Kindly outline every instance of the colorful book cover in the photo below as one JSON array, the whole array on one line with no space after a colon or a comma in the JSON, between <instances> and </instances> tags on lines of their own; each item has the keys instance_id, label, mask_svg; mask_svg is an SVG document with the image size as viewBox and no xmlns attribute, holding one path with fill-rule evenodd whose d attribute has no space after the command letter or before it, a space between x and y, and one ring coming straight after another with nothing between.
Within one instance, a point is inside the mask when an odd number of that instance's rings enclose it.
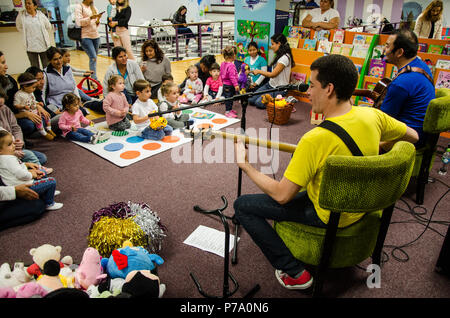
<instances>
[{"instance_id":1,"label":"colorful book cover","mask_svg":"<svg viewBox=\"0 0 450 318\"><path fill-rule=\"evenodd\" d=\"M373 35L366 35L365 44L369 44L370 45L372 41L373 37Z\"/></svg>"},{"instance_id":2,"label":"colorful book cover","mask_svg":"<svg viewBox=\"0 0 450 318\"><path fill-rule=\"evenodd\" d=\"M368 75L371 76L375 77L380 78L380 79L384 77L384 75L386 67L386 62L380 59L372 59L370 64L369 71Z\"/></svg>"},{"instance_id":3,"label":"colorful book cover","mask_svg":"<svg viewBox=\"0 0 450 318\"><path fill-rule=\"evenodd\" d=\"M450 55L450 44L445 44L442 54L446 55Z\"/></svg>"},{"instance_id":4,"label":"colorful book cover","mask_svg":"<svg viewBox=\"0 0 450 318\"><path fill-rule=\"evenodd\" d=\"M431 72L433 75L434 77L435 70L435 66L431 60L429 59L425 59L424 61L428 66L429 67Z\"/></svg>"},{"instance_id":5,"label":"colorful book cover","mask_svg":"<svg viewBox=\"0 0 450 318\"><path fill-rule=\"evenodd\" d=\"M339 29L337 31L336 29L333 38L333 42L336 43L343 43L344 41L345 30Z\"/></svg>"},{"instance_id":6,"label":"colorful book cover","mask_svg":"<svg viewBox=\"0 0 450 318\"><path fill-rule=\"evenodd\" d=\"M419 44L418 52L427 52L428 46L428 44L426 43L419 43L418 46Z\"/></svg>"},{"instance_id":7,"label":"colorful book cover","mask_svg":"<svg viewBox=\"0 0 450 318\"><path fill-rule=\"evenodd\" d=\"M441 70L438 75L438 76L435 87L436 89L443 88L449 88L450 90L450 72Z\"/></svg>"},{"instance_id":8,"label":"colorful book cover","mask_svg":"<svg viewBox=\"0 0 450 318\"><path fill-rule=\"evenodd\" d=\"M437 60L436 64L436 68L448 70L450 70L450 60L444 60L441 59Z\"/></svg>"},{"instance_id":9,"label":"colorful book cover","mask_svg":"<svg viewBox=\"0 0 450 318\"><path fill-rule=\"evenodd\" d=\"M352 51L353 49L353 45L351 44L344 44L346 43L342 44L341 55L350 56L351 56Z\"/></svg>"},{"instance_id":10,"label":"colorful book cover","mask_svg":"<svg viewBox=\"0 0 450 318\"><path fill-rule=\"evenodd\" d=\"M307 28L300 27L298 31L298 36L302 39L310 39L311 35L311 29Z\"/></svg>"},{"instance_id":11,"label":"colorful book cover","mask_svg":"<svg viewBox=\"0 0 450 318\"><path fill-rule=\"evenodd\" d=\"M316 51L314 50L316 50L316 46L317 40L315 39L305 39L304 42L303 49L310 50Z\"/></svg>"},{"instance_id":12,"label":"colorful book cover","mask_svg":"<svg viewBox=\"0 0 450 318\"><path fill-rule=\"evenodd\" d=\"M375 82L368 81L364 83L364 88L373 91L377 83ZM361 102L370 104L373 103L373 100L367 97L361 97Z\"/></svg>"},{"instance_id":13,"label":"colorful book cover","mask_svg":"<svg viewBox=\"0 0 450 318\"><path fill-rule=\"evenodd\" d=\"M327 40L321 40L320 42L319 40L317 51L325 53L329 53L331 52L332 42L331 42Z\"/></svg>"},{"instance_id":14,"label":"colorful book cover","mask_svg":"<svg viewBox=\"0 0 450 318\"><path fill-rule=\"evenodd\" d=\"M299 27L295 26L290 26L289 29L288 37L293 38L298 38L299 36Z\"/></svg>"},{"instance_id":15,"label":"colorful book cover","mask_svg":"<svg viewBox=\"0 0 450 318\"><path fill-rule=\"evenodd\" d=\"M430 44L428 48L428 49L427 53L440 54L442 53L444 47L442 45Z\"/></svg>"},{"instance_id":16,"label":"colorful book cover","mask_svg":"<svg viewBox=\"0 0 450 318\"><path fill-rule=\"evenodd\" d=\"M191 115L191 117L199 119L211 119L216 115L214 114L199 112L195 112L195 113Z\"/></svg>"},{"instance_id":17,"label":"colorful book cover","mask_svg":"<svg viewBox=\"0 0 450 318\"><path fill-rule=\"evenodd\" d=\"M354 64L357 70L358 74L360 74L361 73L362 65L360 64Z\"/></svg>"},{"instance_id":18,"label":"colorful book cover","mask_svg":"<svg viewBox=\"0 0 450 318\"><path fill-rule=\"evenodd\" d=\"M314 39L316 39L318 41L325 40L329 40L330 32L331 31L325 30L319 30L321 31L316 31L314 35Z\"/></svg>"},{"instance_id":19,"label":"colorful book cover","mask_svg":"<svg viewBox=\"0 0 450 318\"><path fill-rule=\"evenodd\" d=\"M372 59L381 59L383 53L384 47L383 45L379 45L375 46L373 50Z\"/></svg>"},{"instance_id":20,"label":"colorful book cover","mask_svg":"<svg viewBox=\"0 0 450 318\"><path fill-rule=\"evenodd\" d=\"M359 45L366 44L366 35L361 34L357 34L354 36L353 43L351 44L355 45Z\"/></svg>"},{"instance_id":21,"label":"colorful book cover","mask_svg":"<svg viewBox=\"0 0 450 318\"><path fill-rule=\"evenodd\" d=\"M396 76L398 72L398 68L394 65L392 68L391 74L390 78L392 79Z\"/></svg>"},{"instance_id":22,"label":"colorful book cover","mask_svg":"<svg viewBox=\"0 0 450 318\"><path fill-rule=\"evenodd\" d=\"M369 49L369 45L367 44L357 44L359 45L354 45L351 55L353 57L365 58L367 54Z\"/></svg>"},{"instance_id":23,"label":"colorful book cover","mask_svg":"<svg viewBox=\"0 0 450 318\"><path fill-rule=\"evenodd\" d=\"M290 81L291 84L303 83L307 83L306 82L307 77L305 73L293 72L291 72Z\"/></svg>"},{"instance_id":24,"label":"colorful book cover","mask_svg":"<svg viewBox=\"0 0 450 318\"><path fill-rule=\"evenodd\" d=\"M334 42L332 45L331 54L341 54L342 47L343 43Z\"/></svg>"},{"instance_id":25,"label":"colorful book cover","mask_svg":"<svg viewBox=\"0 0 450 318\"><path fill-rule=\"evenodd\" d=\"M290 48L298 48L299 39L298 38L288 37L287 39L288 45L289 43Z\"/></svg>"}]
</instances>

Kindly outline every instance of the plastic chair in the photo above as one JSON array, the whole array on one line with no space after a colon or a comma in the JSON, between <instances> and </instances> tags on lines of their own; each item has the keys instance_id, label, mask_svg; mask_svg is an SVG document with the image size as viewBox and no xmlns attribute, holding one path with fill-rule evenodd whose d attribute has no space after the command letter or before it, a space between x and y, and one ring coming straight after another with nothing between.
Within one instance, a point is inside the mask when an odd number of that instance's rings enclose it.
<instances>
[{"instance_id":1,"label":"plastic chair","mask_svg":"<svg viewBox=\"0 0 450 318\"><path fill-rule=\"evenodd\" d=\"M412 175L417 177L416 194L416 203L420 205L424 203L424 198L425 186L428 182L429 172L432 166L433 160L432 160L440 134L450 130L450 89L446 88L442 88L437 90L435 99L431 100L424 119L423 128L424 132L427 133L427 137L425 146L417 150L414 170Z\"/></svg>"},{"instance_id":2,"label":"plastic chair","mask_svg":"<svg viewBox=\"0 0 450 318\"><path fill-rule=\"evenodd\" d=\"M322 290L324 271L328 268L340 268L354 266L371 256L374 264L380 265L382 249L394 207L397 200L401 197L408 185L414 163L415 149L413 144L406 142L397 142L389 152L382 155L372 156L330 156L326 161L320 190L319 201L320 206L331 211L328 225L326 229L309 226L294 222L274 222L274 228L295 257L304 263L317 266L314 276L313 297L320 295ZM341 212L358 213L366 213L363 217L353 224L344 228L337 228Z\"/></svg>"}]
</instances>

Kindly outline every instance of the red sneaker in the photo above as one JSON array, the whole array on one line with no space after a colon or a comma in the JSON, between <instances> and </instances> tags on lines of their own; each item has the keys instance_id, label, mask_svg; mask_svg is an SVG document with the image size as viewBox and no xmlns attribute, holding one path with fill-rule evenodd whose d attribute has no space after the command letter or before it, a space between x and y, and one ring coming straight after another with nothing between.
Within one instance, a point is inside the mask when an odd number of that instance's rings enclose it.
<instances>
[{"instance_id":1,"label":"red sneaker","mask_svg":"<svg viewBox=\"0 0 450 318\"><path fill-rule=\"evenodd\" d=\"M287 274L283 272L280 270L275 270L275 275L280 284L284 287L288 289L295 290L301 290L309 288L312 284L313 282L313 278L307 270L304 270L301 276L299 277L294 279Z\"/></svg>"}]
</instances>

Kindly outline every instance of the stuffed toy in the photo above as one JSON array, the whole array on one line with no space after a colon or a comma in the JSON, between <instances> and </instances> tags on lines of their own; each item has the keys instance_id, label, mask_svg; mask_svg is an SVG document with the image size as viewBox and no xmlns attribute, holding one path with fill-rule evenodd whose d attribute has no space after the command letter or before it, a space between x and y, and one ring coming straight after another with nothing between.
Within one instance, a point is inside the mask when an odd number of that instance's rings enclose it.
<instances>
[{"instance_id":1,"label":"stuffed toy","mask_svg":"<svg viewBox=\"0 0 450 318\"><path fill-rule=\"evenodd\" d=\"M51 259L44 263L43 274L37 278L37 283L43 287L49 292L58 289L63 288L67 288L69 284L65 278L60 274L60 265L58 261Z\"/></svg>"},{"instance_id":2,"label":"stuffed toy","mask_svg":"<svg viewBox=\"0 0 450 318\"><path fill-rule=\"evenodd\" d=\"M282 95L277 95L275 98L274 103L276 108L277 107L285 107L287 104L287 102Z\"/></svg>"},{"instance_id":3,"label":"stuffed toy","mask_svg":"<svg viewBox=\"0 0 450 318\"><path fill-rule=\"evenodd\" d=\"M26 275L23 267L23 263L16 263L12 272L8 263L5 263L0 266L0 287L9 287L13 288L29 281L30 277Z\"/></svg>"},{"instance_id":4,"label":"stuffed toy","mask_svg":"<svg viewBox=\"0 0 450 318\"><path fill-rule=\"evenodd\" d=\"M115 296L121 293L123 284L125 283L125 279L121 278L116 278L112 279L108 277L97 285L91 285L87 288L86 292L90 298L107 298L110 296Z\"/></svg>"},{"instance_id":5,"label":"stuffed toy","mask_svg":"<svg viewBox=\"0 0 450 318\"><path fill-rule=\"evenodd\" d=\"M124 247L114 250L109 258L102 258L101 264L111 278L121 278L125 279L130 272L136 270L147 270L151 271L156 268L154 264L160 265L164 263L163 259L158 254L150 254L147 250L140 246L130 246L131 244L127 242Z\"/></svg>"},{"instance_id":6,"label":"stuffed toy","mask_svg":"<svg viewBox=\"0 0 450 318\"><path fill-rule=\"evenodd\" d=\"M244 63L241 64L241 69L238 78L238 84L240 89L240 93L242 94L246 93L246 92L250 86L251 82L251 79L249 75L250 70L248 65Z\"/></svg>"},{"instance_id":7,"label":"stuffed toy","mask_svg":"<svg viewBox=\"0 0 450 318\"><path fill-rule=\"evenodd\" d=\"M160 284L159 277L153 274L148 270L141 270L137 271L132 271L126 276L125 281L122 287L122 293L127 293L131 295L131 297L136 298L144 297L147 298L161 298L165 292L166 288L165 284Z\"/></svg>"},{"instance_id":8,"label":"stuffed toy","mask_svg":"<svg viewBox=\"0 0 450 318\"><path fill-rule=\"evenodd\" d=\"M16 294L15 290L11 287L0 287L0 298L16 298Z\"/></svg>"},{"instance_id":9,"label":"stuffed toy","mask_svg":"<svg viewBox=\"0 0 450 318\"><path fill-rule=\"evenodd\" d=\"M79 266L75 271L75 284L76 288L80 289L87 290L90 285L98 285L102 279L106 278L108 276L103 272L103 268L101 264L101 260L102 258L97 249L88 246L83 255L82 260Z\"/></svg>"},{"instance_id":10,"label":"stuffed toy","mask_svg":"<svg viewBox=\"0 0 450 318\"><path fill-rule=\"evenodd\" d=\"M261 101L264 105L269 106L273 106L274 104L274 98L269 94L265 94L260 97L262 97Z\"/></svg>"},{"instance_id":11,"label":"stuffed toy","mask_svg":"<svg viewBox=\"0 0 450 318\"><path fill-rule=\"evenodd\" d=\"M45 296L48 292L44 287L39 284L35 282L30 282L20 286L16 293L16 298L41 298Z\"/></svg>"},{"instance_id":12,"label":"stuffed toy","mask_svg":"<svg viewBox=\"0 0 450 318\"><path fill-rule=\"evenodd\" d=\"M66 256L61 259L61 250L62 250L61 246L54 246L49 244L45 244L35 248L30 249L30 253L33 257L34 264L33 264L27 268L27 273L31 276L37 277L42 275L42 270L45 263L49 260L54 260L59 262L61 269L65 266L69 266L73 264L72 256Z\"/></svg>"}]
</instances>

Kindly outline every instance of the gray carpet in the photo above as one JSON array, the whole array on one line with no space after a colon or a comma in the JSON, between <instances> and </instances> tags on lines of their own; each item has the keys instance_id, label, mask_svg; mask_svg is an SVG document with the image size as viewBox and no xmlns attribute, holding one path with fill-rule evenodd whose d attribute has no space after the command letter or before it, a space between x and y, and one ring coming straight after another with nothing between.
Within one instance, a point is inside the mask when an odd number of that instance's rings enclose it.
<instances>
[{"instance_id":1,"label":"gray carpet","mask_svg":"<svg viewBox=\"0 0 450 318\"><path fill-rule=\"evenodd\" d=\"M200 224L223 231L223 226L218 218L199 214L193 210L194 204L209 209L222 206L221 196L225 195L229 203L226 215L233 215L232 205L237 195L238 168L233 163L187 163L173 164L170 150L124 168L120 168L71 142L58 138L53 141L34 140L36 150L42 151L48 155L48 166L55 169L54 175L62 194L56 198L65 205L61 210L49 212L35 222L0 232L0 262L12 264L19 260L31 265L32 259L28 252L32 248L46 243L62 246L62 255L71 255L76 263L80 261L87 244L87 238L92 214L99 209L121 201L146 202L157 213L168 230L160 255L165 261L158 271L161 281L167 285L166 298L194 298L201 297L189 275L194 272L206 292L220 296L222 292L224 259L182 243ZM405 257L400 253L391 254L392 248L384 248L389 258L382 268L381 288L369 289L366 285L368 260L357 267L328 271L325 281L324 292L327 297L350 298L445 298L450 296L449 279L435 272L434 267L447 229L445 225L432 223L427 231L411 246L404 248L409 258L405 263L393 257ZM230 266L230 271L239 283L239 288L233 297L242 297L258 283L261 287L254 297L267 298L309 298L309 292L289 291L280 286L274 276L274 270L242 228L238 250L238 263ZM422 233L425 227L417 222L408 222L415 217L396 208L386 241L386 245L401 245L412 241ZM313 127L309 121L310 108L307 104L299 103L288 124L274 127L278 129L280 141L295 144L302 135ZM425 195L425 219L429 217L435 204L448 188L443 183L450 184L449 176L438 176L435 163L431 176L441 180L427 185ZM269 126L266 112L249 106L247 113L247 128L267 128L260 137L266 139ZM447 195L434 210L433 220L449 221L450 201ZM290 153L279 153L279 168L274 177L280 179L290 159ZM242 182L242 193L259 193L258 188L244 175ZM406 210L408 205L415 206L413 192L407 192L398 207ZM223 113L225 108L221 105L208 108L213 111ZM440 139L439 144L447 145L449 139ZM241 108L235 103L235 108L241 115ZM257 166L268 166L264 162ZM235 229L229 222L233 234Z\"/></svg>"}]
</instances>

